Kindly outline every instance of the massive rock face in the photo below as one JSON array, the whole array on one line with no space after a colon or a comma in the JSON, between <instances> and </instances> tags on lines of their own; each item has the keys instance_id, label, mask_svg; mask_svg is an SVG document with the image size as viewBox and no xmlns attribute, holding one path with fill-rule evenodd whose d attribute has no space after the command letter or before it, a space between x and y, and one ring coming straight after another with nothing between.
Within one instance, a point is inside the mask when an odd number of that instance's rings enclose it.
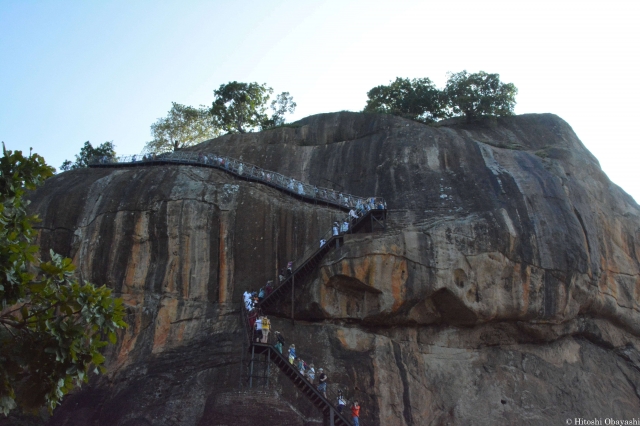
<instances>
[{"instance_id":1,"label":"massive rock face","mask_svg":"<svg viewBox=\"0 0 640 426\"><path fill-rule=\"evenodd\" d=\"M273 322L304 358L328 370L331 388L343 390L362 404L362 422L369 425L475 424L563 424L568 417L630 419L640 411L640 208L631 198L609 180L567 124L554 115L526 115L469 124L454 121L431 127L392 116L339 113L308 117L296 127L217 138L191 149L231 156L319 186L330 186L355 195L385 197L390 210L386 231L347 236L344 246L332 251L296 294L296 325L286 318L291 306L284 304ZM217 170L186 166L163 166L116 169L87 169L57 174L32 196L32 207L42 218L40 244L74 258L82 278L112 286L127 302L130 326L109 353L109 373L70 397L48 422L52 425L200 425L237 424L273 424L276 412L285 424L316 424L321 416L272 367L269 404L255 402L242 379L243 336L239 310L242 291L259 287L276 275L277 270L312 246L342 212L298 200L263 185L242 181ZM225 411L225 404L237 405L250 400L247 410Z\"/></svg>"}]
</instances>

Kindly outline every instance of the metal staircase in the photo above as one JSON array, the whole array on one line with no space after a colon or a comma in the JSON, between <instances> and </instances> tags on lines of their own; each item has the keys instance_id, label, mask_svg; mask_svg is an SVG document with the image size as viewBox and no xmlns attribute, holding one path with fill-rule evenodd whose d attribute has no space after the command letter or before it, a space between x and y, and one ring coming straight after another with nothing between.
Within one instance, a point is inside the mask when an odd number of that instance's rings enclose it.
<instances>
[{"instance_id":1,"label":"metal staircase","mask_svg":"<svg viewBox=\"0 0 640 426\"><path fill-rule=\"evenodd\" d=\"M309 400L315 407L323 413L323 417L327 420L329 425L334 426L351 426L352 422L348 419L346 415L338 412L336 407L324 397L322 393L312 384L292 365L288 361L288 359L278 352L272 345L260 343L254 343L252 346L252 352L256 355L264 354L267 359L275 364L290 380Z\"/></svg>"},{"instance_id":2,"label":"metal staircase","mask_svg":"<svg viewBox=\"0 0 640 426\"><path fill-rule=\"evenodd\" d=\"M249 386L252 387L254 379L263 379L265 386L269 386L270 364L274 363L309 400L312 404L322 412L325 420L325 424L333 426L339 425L349 426L353 425L346 415L339 413L334 405L317 390L315 386L306 379L273 345L255 342L253 338L253 330L250 325L246 308L243 302L241 312L251 358L249 362ZM296 280L299 284L312 273L326 254L333 249L339 247L343 242L345 233L334 235L327 239L325 244L305 256L301 260L296 262L296 266L290 275L256 306L264 313L273 307L287 295L293 292ZM386 221L386 210L381 209L369 210L352 223L349 229L348 233L371 232L378 228L384 229ZM262 375L257 374L257 364L263 364L264 370ZM333 394L331 400L337 399Z\"/></svg>"},{"instance_id":3,"label":"metal staircase","mask_svg":"<svg viewBox=\"0 0 640 426\"><path fill-rule=\"evenodd\" d=\"M381 197L365 198L342 193L330 189L313 186L232 158L218 156L214 154L182 151L178 152L114 158L97 158L90 160L89 167L136 167L173 164L216 168L242 179L263 183L304 201L329 205L345 211L356 208L360 213L357 219L351 219L347 233L372 232L377 229L385 230L387 213L385 201ZM251 357L249 361L249 387L253 387L254 380L262 379L268 388L271 363L275 364L323 415L326 426L353 426L347 415L339 413L336 407L271 344L255 342L244 303L242 303L241 313L246 345ZM326 242L320 247L308 251L298 260L294 262L292 272L267 296L258 305L259 310L265 312L272 308L288 294L293 295L296 282L300 283L312 273L329 251L342 245L346 232L336 235L326 235ZM263 375L257 374L257 364L263 364ZM332 400L336 400L336 395L326 390ZM241 361L243 367L245 350L243 350Z\"/></svg>"},{"instance_id":4,"label":"metal staircase","mask_svg":"<svg viewBox=\"0 0 640 426\"><path fill-rule=\"evenodd\" d=\"M311 383L301 374L294 365L290 364L287 358L276 349L273 345L266 343L259 343L254 341L253 332L249 324L248 317L248 313L243 302L241 312L246 333L246 340L250 349L249 372L248 378L249 382L249 388L253 387L254 381L262 379L265 387L268 387L270 375L270 364L273 363L284 373L298 390L307 397L310 402L321 412L327 425L334 426L352 426L352 424L345 414L339 413L336 407ZM262 374L258 374L257 369L257 364L262 364L264 370ZM332 394L332 400L336 398ZM332 393L328 390L328 394Z\"/></svg>"},{"instance_id":5,"label":"metal staircase","mask_svg":"<svg viewBox=\"0 0 640 426\"><path fill-rule=\"evenodd\" d=\"M276 303L285 295L290 293L292 288L296 282L301 283L319 264L322 258L332 249L340 246L343 242L345 233L329 237L325 244L295 263L295 267L291 274L282 282L267 296L257 306L265 312ZM379 209L368 211L351 224L348 233L356 233L360 231L371 232L378 228L384 230L386 219L386 210Z\"/></svg>"}]
</instances>

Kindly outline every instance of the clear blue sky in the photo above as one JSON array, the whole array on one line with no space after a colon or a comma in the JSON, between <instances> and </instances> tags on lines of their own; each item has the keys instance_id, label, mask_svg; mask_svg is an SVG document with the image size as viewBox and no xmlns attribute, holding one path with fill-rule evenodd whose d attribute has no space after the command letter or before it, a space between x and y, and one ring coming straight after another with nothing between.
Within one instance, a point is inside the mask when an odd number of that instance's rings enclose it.
<instances>
[{"instance_id":1,"label":"clear blue sky","mask_svg":"<svg viewBox=\"0 0 640 426\"><path fill-rule=\"evenodd\" d=\"M303 1L48 1L0 0L0 137L9 149L34 150L56 167L74 156L86 139L95 144L113 140L119 154L139 153L150 138L149 125L168 111L172 101L190 105L211 104L215 87L230 81L255 81L272 86L276 92L289 91L299 106L292 120L320 112L363 109L367 90L398 77L428 77L443 86L447 71L494 71L519 88L517 113L552 112L567 120L587 147L597 156L609 177L640 201L640 180L637 176L640 140L636 114L640 88L637 82L640 33L640 7L637 1L454 1Z\"/></svg>"}]
</instances>

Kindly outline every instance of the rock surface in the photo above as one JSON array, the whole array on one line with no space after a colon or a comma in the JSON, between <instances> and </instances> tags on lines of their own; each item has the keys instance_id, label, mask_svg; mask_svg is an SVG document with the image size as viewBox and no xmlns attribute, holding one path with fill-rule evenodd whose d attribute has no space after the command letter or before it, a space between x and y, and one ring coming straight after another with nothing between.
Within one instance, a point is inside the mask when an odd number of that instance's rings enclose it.
<instances>
[{"instance_id":1,"label":"rock surface","mask_svg":"<svg viewBox=\"0 0 640 426\"><path fill-rule=\"evenodd\" d=\"M391 213L386 231L348 236L343 247L332 251L296 294L296 326L285 318L290 307L285 303L274 323L304 359L328 370L332 390L340 388L361 402L363 425L487 424L564 424L567 417L632 419L640 410L640 209L630 196L612 184L566 122L551 114L518 116L469 124L451 121L434 128L392 116L349 113L314 115L298 122L300 127L221 137L191 149L226 155L320 186L327 186L360 196L385 196ZM57 174L32 196L32 207L42 218L40 242L45 253L51 248L74 258L82 278L111 286L127 301L130 327L108 354L110 372L68 398L47 423L51 425L208 425L241 424L234 416L256 425L273 424L272 413L282 413L282 424L318 424L321 415L272 368L271 389L280 395L272 404L252 403L244 414L224 413L224 401L252 401L253 396L226 398L242 389L243 332L238 313L242 291L260 287L283 266L312 246L342 211L303 202L260 184L242 181L216 170L187 166L164 166L115 169L86 169Z\"/></svg>"}]
</instances>

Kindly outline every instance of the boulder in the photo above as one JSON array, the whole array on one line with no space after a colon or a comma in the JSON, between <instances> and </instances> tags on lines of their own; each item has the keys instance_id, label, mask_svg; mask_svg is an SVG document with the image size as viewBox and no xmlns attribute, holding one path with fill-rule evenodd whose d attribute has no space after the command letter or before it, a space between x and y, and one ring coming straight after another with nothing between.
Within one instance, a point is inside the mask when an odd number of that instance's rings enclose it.
<instances>
[{"instance_id":1,"label":"boulder","mask_svg":"<svg viewBox=\"0 0 640 426\"><path fill-rule=\"evenodd\" d=\"M566 418L632 419L640 410L640 209L633 199L609 180L566 122L551 114L488 118L472 123L450 120L431 126L387 115L340 112L307 117L291 126L255 133L227 135L188 149L228 156L313 184L361 196L383 196L389 208L385 230L347 235L342 246L329 252L308 279L296 285L293 325L290 300L283 300L271 319L289 343L295 342L301 357L328 372L331 390L344 389L347 398L360 400L363 424L396 425L451 424L565 424ZM57 175L31 195L31 208L41 216L39 240L44 257L50 248L73 258L81 278L112 287L127 305L129 328L121 334L117 345L108 349L108 373L68 397L47 424L54 425L205 425L240 424L274 424L275 413L282 413L282 424L319 424L323 416L271 366L267 405L245 385L247 354L239 308L244 290L257 290L281 268L316 247L320 237L345 213L335 208L303 201L262 184L242 180L215 169L183 165L74 170ZM220 414L221 401L248 401L248 410Z\"/></svg>"}]
</instances>

